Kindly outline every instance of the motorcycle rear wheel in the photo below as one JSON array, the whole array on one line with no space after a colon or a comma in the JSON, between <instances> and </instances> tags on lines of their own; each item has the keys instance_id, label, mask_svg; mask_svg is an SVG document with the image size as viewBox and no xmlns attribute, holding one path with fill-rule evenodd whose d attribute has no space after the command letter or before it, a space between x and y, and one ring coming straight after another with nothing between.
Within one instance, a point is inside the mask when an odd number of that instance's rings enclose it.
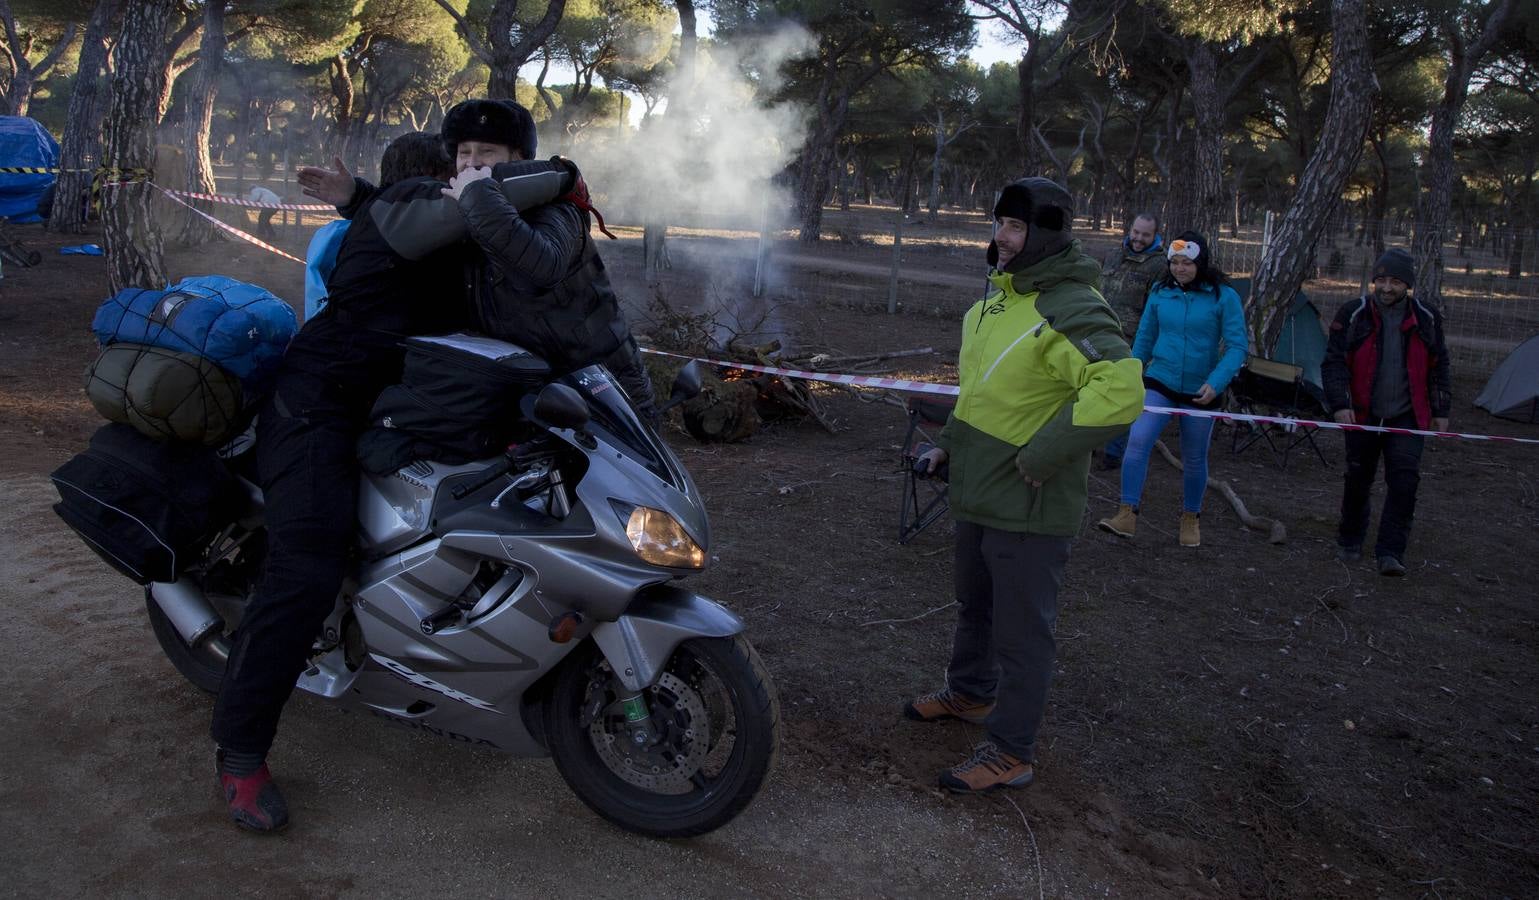
<instances>
[{"instance_id":1,"label":"motorcycle rear wheel","mask_svg":"<svg viewBox=\"0 0 1539 900\"><path fill-rule=\"evenodd\" d=\"M618 680L591 642L558 672L546 713L546 731L557 768L576 795L602 817L624 829L652 837L673 838L697 836L724 825L749 805L771 771L779 740L779 702L768 673L749 643L741 635L730 638L698 638L683 642L670 659L658 684L644 691L668 749L663 765L677 766L671 771L621 764L616 742L625 737L622 715L617 715Z\"/></svg>"},{"instance_id":2,"label":"motorcycle rear wheel","mask_svg":"<svg viewBox=\"0 0 1539 900\"><path fill-rule=\"evenodd\" d=\"M225 669L224 661L217 659L212 653L189 646L154 599L148 586L145 590L147 610L153 632L161 648L175 669L193 685L211 694L217 694L223 681Z\"/></svg>"}]
</instances>

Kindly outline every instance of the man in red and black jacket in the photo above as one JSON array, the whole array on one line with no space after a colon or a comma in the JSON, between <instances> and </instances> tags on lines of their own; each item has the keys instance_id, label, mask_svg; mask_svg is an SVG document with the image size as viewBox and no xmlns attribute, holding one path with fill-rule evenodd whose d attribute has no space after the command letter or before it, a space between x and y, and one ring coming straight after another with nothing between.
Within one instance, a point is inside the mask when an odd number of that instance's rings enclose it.
<instances>
[{"instance_id":1,"label":"man in red and black jacket","mask_svg":"<svg viewBox=\"0 0 1539 900\"><path fill-rule=\"evenodd\" d=\"M1404 249L1390 248L1374 264L1371 294L1343 305L1334 318L1322 371L1326 398L1337 422L1440 431L1447 431L1451 399L1449 360L1439 311L1413 297L1415 262ZM1384 459L1386 494L1374 551L1381 576L1405 575L1404 555L1415 507L1424 436L1351 431L1345 434L1347 464L1338 535L1338 557L1346 563L1360 559L1370 519L1370 496L1380 457Z\"/></svg>"}]
</instances>

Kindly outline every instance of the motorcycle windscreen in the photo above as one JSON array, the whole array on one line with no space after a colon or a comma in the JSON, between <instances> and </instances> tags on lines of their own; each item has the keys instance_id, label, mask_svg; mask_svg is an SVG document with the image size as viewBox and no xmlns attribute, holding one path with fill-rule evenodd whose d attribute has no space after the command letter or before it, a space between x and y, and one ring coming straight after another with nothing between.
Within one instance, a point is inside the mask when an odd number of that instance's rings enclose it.
<instances>
[{"instance_id":1,"label":"motorcycle windscreen","mask_svg":"<svg viewBox=\"0 0 1539 900\"><path fill-rule=\"evenodd\" d=\"M652 433L639 420L618 383L609 372L600 366L590 366L571 373L561 380L581 392L593 413L588 427L596 431L617 449L670 485L678 486L677 476L671 470Z\"/></svg>"}]
</instances>

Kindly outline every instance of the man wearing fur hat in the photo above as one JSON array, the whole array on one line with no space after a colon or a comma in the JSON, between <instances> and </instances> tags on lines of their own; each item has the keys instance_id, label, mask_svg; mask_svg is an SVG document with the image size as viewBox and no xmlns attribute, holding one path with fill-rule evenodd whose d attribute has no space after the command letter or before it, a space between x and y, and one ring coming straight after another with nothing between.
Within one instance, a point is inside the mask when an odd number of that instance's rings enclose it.
<instances>
[{"instance_id":1,"label":"man wearing fur hat","mask_svg":"<svg viewBox=\"0 0 1539 900\"><path fill-rule=\"evenodd\" d=\"M529 174L518 162L533 159L537 148L536 126L528 110L511 100L473 99L454 105L445 116L441 135L458 172L443 191L459 213L453 228L442 222L441 211L424 204L399 210L392 225L423 235L433 231L445 243L467 234L481 252L472 255L467 278L471 291L469 316L477 331L529 347L562 372L601 362L617 377L637 412L648 419L657 415L652 386L589 230L593 210L580 177L572 191L554 202L521 209L511 200L508 182ZM305 168L300 174L307 193L336 204L344 217L374 190L365 180L353 178L338 160L334 169Z\"/></svg>"},{"instance_id":2,"label":"man wearing fur hat","mask_svg":"<svg viewBox=\"0 0 1539 900\"><path fill-rule=\"evenodd\" d=\"M1033 176L1006 186L995 208L996 236L988 249L990 291L966 313L959 363L960 397L937 443L921 460L931 472L949 461L951 510L956 521L955 582L960 609L945 688L905 704L904 716L919 723L953 719L985 726L987 734L968 759L939 775L941 786L961 794L1028 785L1034 780L1034 750L1054 664L1057 597L1073 536L1078 532L1085 508L1091 450L1129 427L1142 410L1141 365L1132 357L1115 315L1099 293L1100 267L1072 238L1073 198L1049 179Z\"/></svg>"},{"instance_id":3,"label":"man wearing fur hat","mask_svg":"<svg viewBox=\"0 0 1539 900\"><path fill-rule=\"evenodd\" d=\"M1451 402L1449 362L1440 312L1413 296L1416 266L1407 251L1391 247L1374 264L1371 294L1343 305L1332 322L1322 373L1327 400L1337 422L1446 432ZM1360 560L1370 520L1370 496L1381 456L1384 462L1386 491L1374 552L1381 576L1404 576L1404 556L1415 507L1424 436L1348 430L1345 437L1347 463L1338 534L1338 559L1348 563Z\"/></svg>"}]
</instances>

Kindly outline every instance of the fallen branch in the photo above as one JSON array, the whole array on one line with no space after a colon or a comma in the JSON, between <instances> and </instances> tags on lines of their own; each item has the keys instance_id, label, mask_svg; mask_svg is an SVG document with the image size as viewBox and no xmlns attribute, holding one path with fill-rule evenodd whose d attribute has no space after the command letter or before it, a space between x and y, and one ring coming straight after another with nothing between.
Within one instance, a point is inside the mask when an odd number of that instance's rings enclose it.
<instances>
[{"instance_id":1,"label":"fallen branch","mask_svg":"<svg viewBox=\"0 0 1539 900\"><path fill-rule=\"evenodd\" d=\"M875 620L861 623L861 627L868 627L878 624L901 623L916 621L935 613L957 605L957 601L953 601L944 605L929 610L913 617Z\"/></svg>"},{"instance_id":2,"label":"fallen branch","mask_svg":"<svg viewBox=\"0 0 1539 900\"><path fill-rule=\"evenodd\" d=\"M820 353L805 357L793 357L789 359L804 359L811 364L821 366L876 362L892 359L928 355L935 351L930 347L841 356L834 356Z\"/></svg>"},{"instance_id":3,"label":"fallen branch","mask_svg":"<svg viewBox=\"0 0 1539 900\"><path fill-rule=\"evenodd\" d=\"M830 434L838 434L838 429L808 389L806 383L788 376L772 376L765 373L751 379L756 382L763 397L796 409L809 416ZM753 352L760 364L769 367L775 367L777 362L768 355L780 347L779 340L762 347L753 348Z\"/></svg>"},{"instance_id":4,"label":"fallen branch","mask_svg":"<svg viewBox=\"0 0 1539 900\"><path fill-rule=\"evenodd\" d=\"M1275 544L1285 543L1287 539L1286 527L1278 520L1253 515L1248 510L1244 503L1227 483L1210 476L1207 480L1207 487L1221 493L1232 507L1244 526L1256 530L1269 532L1268 542ZM1179 471L1183 471L1183 465L1162 441L1157 441L1155 446L1166 461Z\"/></svg>"}]
</instances>

